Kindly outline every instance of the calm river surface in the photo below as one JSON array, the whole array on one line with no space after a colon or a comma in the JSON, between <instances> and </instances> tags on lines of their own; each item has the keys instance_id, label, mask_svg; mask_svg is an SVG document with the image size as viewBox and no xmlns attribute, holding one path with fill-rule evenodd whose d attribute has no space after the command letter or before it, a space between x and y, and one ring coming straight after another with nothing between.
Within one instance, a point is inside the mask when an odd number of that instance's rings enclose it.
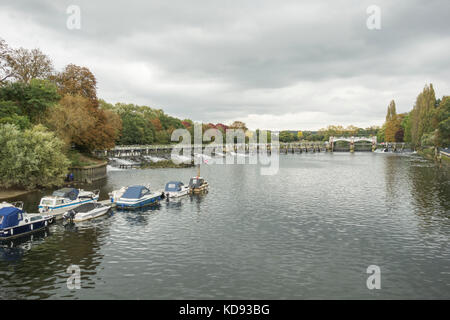
<instances>
[{"instance_id":1,"label":"calm river surface","mask_svg":"<svg viewBox=\"0 0 450 320\"><path fill-rule=\"evenodd\" d=\"M178 202L163 203L150 210L135 212L114 212L109 216L71 228L66 228L60 223L51 226L47 234L16 244L13 248L0 247L0 298L161 299L250 299L318 299L450 298L450 181L448 169L438 169L434 163L413 155L361 153L310 154L280 155L280 171L275 176L261 176L258 165L202 165L202 174L210 184L210 192L203 196L188 197ZM107 192L124 185L149 183L159 190L169 179L186 181L197 172L195 168L109 171L107 181L89 188L101 187L102 198L107 198ZM81 290L68 290L66 283L69 276L65 271L71 263L81 267ZM381 290L368 290L366 269L370 264L381 267ZM26 201L28 212L36 212L39 199L43 194L39 192L19 198Z\"/></svg>"}]
</instances>

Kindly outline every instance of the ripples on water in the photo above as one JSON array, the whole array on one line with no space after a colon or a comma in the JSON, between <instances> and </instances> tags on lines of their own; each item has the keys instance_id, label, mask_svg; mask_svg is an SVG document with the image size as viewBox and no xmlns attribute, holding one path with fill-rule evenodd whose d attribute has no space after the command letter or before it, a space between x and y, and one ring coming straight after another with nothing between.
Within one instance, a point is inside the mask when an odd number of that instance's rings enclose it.
<instances>
[{"instance_id":1,"label":"ripples on water","mask_svg":"<svg viewBox=\"0 0 450 320\"><path fill-rule=\"evenodd\" d=\"M214 165L202 167L202 174L211 185L210 193L202 196L187 197L179 201L163 202L158 207L136 212L114 212L109 216L73 227L56 224L51 227L48 234L34 235L33 240L25 239L11 248L0 247L0 298L91 298L164 299L191 298L195 299L222 298L294 299L313 298L450 298L450 252L448 243L450 231L450 191L448 170L436 167L434 163L411 155L356 153L281 155L279 173L274 176L261 176L257 165ZM103 198L110 191L124 185L150 182L156 188L162 188L167 181L180 179L186 183L196 169L111 170L105 183L94 187L101 187ZM382 290L366 289L366 269L371 263L381 267ZM71 263L81 267L81 290L68 290L66 269ZM42 192L25 196L28 211L34 211Z\"/></svg>"}]
</instances>

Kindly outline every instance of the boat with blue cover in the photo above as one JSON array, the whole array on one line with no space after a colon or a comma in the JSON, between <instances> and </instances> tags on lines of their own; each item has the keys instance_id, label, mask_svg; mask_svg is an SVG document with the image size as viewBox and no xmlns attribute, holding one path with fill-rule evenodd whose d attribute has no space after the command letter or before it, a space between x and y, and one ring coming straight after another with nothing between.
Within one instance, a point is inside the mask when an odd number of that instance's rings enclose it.
<instances>
[{"instance_id":1,"label":"boat with blue cover","mask_svg":"<svg viewBox=\"0 0 450 320\"><path fill-rule=\"evenodd\" d=\"M91 191L85 191L81 189L71 188L63 188L53 192L52 196L47 196L42 198L39 205L39 213L49 213L56 212L63 213L75 207L84 203L95 202L98 200L100 191L99 190Z\"/></svg>"},{"instance_id":2,"label":"boat with blue cover","mask_svg":"<svg viewBox=\"0 0 450 320\"><path fill-rule=\"evenodd\" d=\"M171 181L167 183L165 187L164 194L165 195L167 199L180 197L186 195L190 193L190 188L179 181Z\"/></svg>"},{"instance_id":3,"label":"boat with blue cover","mask_svg":"<svg viewBox=\"0 0 450 320\"><path fill-rule=\"evenodd\" d=\"M46 228L53 221L54 217L46 215L34 214L28 214L24 212L22 203L15 204L5 203L0 203L0 240L5 240L30 234Z\"/></svg>"},{"instance_id":4,"label":"boat with blue cover","mask_svg":"<svg viewBox=\"0 0 450 320\"><path fill-rule=\"evenodd\" d=\"M114 191L109 194L112 203L115 203L117 208L124 209L131 209L138 208L159 203L160 200L164 198L164 193L161 191L157 191L151 192L150 186L134 185L132 186L124 187L118 190Z\"/></svg>"}]
</instances>

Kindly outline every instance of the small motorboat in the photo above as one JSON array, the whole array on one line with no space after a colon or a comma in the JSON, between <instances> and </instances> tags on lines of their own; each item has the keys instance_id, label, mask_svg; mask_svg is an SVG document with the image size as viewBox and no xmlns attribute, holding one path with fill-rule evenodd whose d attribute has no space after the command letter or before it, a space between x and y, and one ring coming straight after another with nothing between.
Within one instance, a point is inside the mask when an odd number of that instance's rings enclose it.
<instances>
[{"instance_id":1,"label":"small motorboat","mask_svg":"<svg viewBox=\"0 0 450 320\"><path fill-rule=\"evenodd\" d=\"M171 198L175 198L180 197L186 195L190 193L190 188L179 181L172 181L167 183L165 187L164 194L165 195L167 200Z\"/></svg>"},{"instance_id":2,"label":"small motorboat","mask_svg":"<svg viewBox=\"0 0 450 320\"><path fill-rule=\"evenodd\" d=\"M209 186L207 182L201 177L197 176L190 179L189 185L190 191L196 194L208 191Z\"/></svg>"},{"instance_id":3,"label":"small motorboat","mask_svg":"<svg viewBox=\"0 0 450 320\"><path fill-rule=\"evenodd\" d=\"M197 166L198 171L197 172L197 176L190 179L189 186L190 191L195 194L203 193L208 191L209 186L205 179L203 179L200 175L200 162Z\"/></svg>"},{"instance_id":4,"label":"small motorboat","mask_svg":"<svg viewBox=\"0 0 450 320\"><path fill-rule=\"evenodd\" d=\"M116 204L117 208L124 209L130 209L139 208L145 206L157 204L160 200L164 198L164 194L163 191L158 191L152 192L149 186L136 185L132 186L124 187L119 190L111 192L110 195L111 202Z\"/></svg>"},{"instance_id":5,"label":"small motorboat","mask_svg":"<svg viewBox=\"0 0 450 320\"><path fill-rule=\"evenodd\" d=\"M107 213L112 207L96 202L91 202L89 203L82 204L70 210L63 214L63 218L75 222L79 222L96 218L101 216Z\"/></svg>"},{"instance_id":6,"label":"small motorboat","mask_svg":"<svg viewBox=\"0 0 450 320\"><path fill-rule=\"evenodd\" d=\"M65 188L54 191L51 196L47 196L42 198L39 205L39 213L50 213L54 211L61 211L68 210L77 206L84 203L95 202L98 200L100 191L99 190L91 191L85 191L81 189L69 188Z\"/></svg>"},{"instance_id":7,"label":"small motorboat","mask_svg":"<svg viewBox=\"0 0 450 320\"><path fill-rule=\"evenodd\" d=\"M37 214L28 214L23 211L23 203L10 204L4 202L0 204L0 240L15 238L36 232L46 228L53 220L55 217Z\"/></svg>"}]
</instances>

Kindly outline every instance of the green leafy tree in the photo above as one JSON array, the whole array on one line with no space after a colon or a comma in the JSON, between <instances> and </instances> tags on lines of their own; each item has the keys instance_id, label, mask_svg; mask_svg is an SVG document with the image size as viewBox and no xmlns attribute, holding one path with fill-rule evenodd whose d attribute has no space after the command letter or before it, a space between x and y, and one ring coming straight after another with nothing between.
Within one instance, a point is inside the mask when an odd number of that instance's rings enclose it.
<instances>
[{"instance_id":1,"label":"green leafy tree","mask_svg":"<svg viewBox=\"0 0 450 320\"><path fill-rule=\"evenodd\" d=\"M404 137L403 138L404 142L411 142L411 114L409 113L407 113L403 119L401 123L404 133Z\"/></svg>"},{"instance_id":2,"label":"green leafy tree","mask_svg":"<svg viewBox=\"0 0 450 320\"><path fill-rule=\"evenodd\" d=\"M15 126L10 124L0 125L0 187L6 188L11 187L17 187L29 189L33 189L40 186L45 187L57 186L62 184L67 173L69 162L64 153L64 143L52 133L48 131L41 125L22 131Z\"/></svg>"},{"instance_id":3,"label":"green leafy tree","mask_svg":"<svg viewBox=\"0 0 450 320\"><path fill-rule=\"evenodd\" d=\"M432 120L434 116L434 112L436 104L435 92L432 84L425 86L422 92L418 96L415 104L411 112L411 137L412 143L416 146L422 145L422 137L424 134L432 132L434 129L432 124Z\"/></svg>"},{"instance_id":4,"label":"green leafy tree","mask_svg":"<svg viewBox=\"0 0 450 320\"><path fill-rule=\"evenodd\" d=\"M18 127L22 130L30 128L31 124L29 118L26 116L21 115L20 108L10 101L0 101L0 124L7 124L7 123L16 125Z\"/></svg>"},{"instance_id":5,"label":"green leafy tree","mask_svg":"<svg viewBox=\"0 0 450 320\"><path fill-rule=\"evenodd\" d=\"M295 141L295 137L293 133L289 131L281 131L279 135L279 140L280 142L284 142L286 143Z\"/></svg>"},{"instance_id":6,"label":"green leafy tree","mask_svg":"<svg viewBox=\"0 0 450 320\"><path fill-rule=\"evenodd\" d=\"M439 106L434 115L433 121L435 129L435 145L441 147L446 147L450 146L450 96L444 96L440 102Z\"/></svg>"},{"instance_id":7,"label":"green leafy tree","mask_svg":"<svg viewBox=\"0 0 450 320\"><path fill-rule=\"evenodd\" d=\"M20 115L28 117L32 123L40 123L46 111L60 99L56 86L52 83L46 80L32 79L30 83L16 82L13 83L9 82L5 85L0 87L0 101L10 101L20 108Z\"/></svg>"},{"instance_id":8,"label":"green leafy tree","mask_svg":"<svg viewBox=\"0 0 450 320\"><path fill-rule=\"evenodd\" d=\"M122 145L127 145L142 144L140 145L152 144L154 141L154 131L151 123L141 115L131 112L124 112L120 114L122 121L122 131L121 136L118 143Z\"/></svg>"}]
</instances>

